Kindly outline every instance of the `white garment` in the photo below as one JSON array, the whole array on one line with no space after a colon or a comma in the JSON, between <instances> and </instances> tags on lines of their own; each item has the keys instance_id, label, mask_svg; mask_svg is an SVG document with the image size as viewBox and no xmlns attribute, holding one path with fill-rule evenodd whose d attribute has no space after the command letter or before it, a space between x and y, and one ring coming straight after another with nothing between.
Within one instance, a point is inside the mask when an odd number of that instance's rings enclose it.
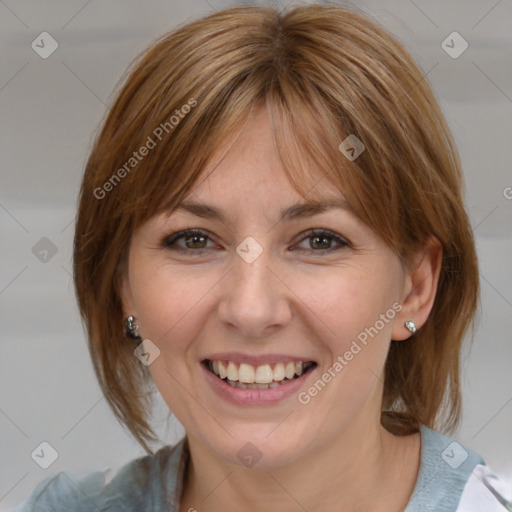
<instances>
[{"instance_id":1,"label":"white garment","mask_svg":"<svg viewBox=\"0 0 512 512\"><path fill-rule=\"evenodd\" d=\"M512 480L507 482L502 478L493 473L487 466L480 464L476 465L465 486L459 503L456 512L512 512Z\"/></svg>"}]
</instances>

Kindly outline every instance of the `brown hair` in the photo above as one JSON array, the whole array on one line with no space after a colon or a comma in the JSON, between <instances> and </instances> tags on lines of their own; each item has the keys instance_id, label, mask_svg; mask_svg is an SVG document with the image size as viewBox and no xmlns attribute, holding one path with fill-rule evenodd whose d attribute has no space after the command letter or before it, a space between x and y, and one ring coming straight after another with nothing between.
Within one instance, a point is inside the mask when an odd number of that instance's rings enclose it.
<instances>
[{"instance_id":1,"label":"brown hair","mask_svg":"<svg viewBox=\"0 0 512 512\"><path fill-rule=\"evenodd\" d=\"M462 198L462 173L458 154L439 106L420 70L400 43L365 16L333 5L307 5L280 12L271 7L239 7L217 12L162 36L135 60L113 102L91 152L81 186L74 244L74 278L79 307L87 330L90 352L101 388L118 419L127 427L148 453L149 443L156 440L150 425L151 383L149 372L133 355L134 346L124 336L120 284L133 231L152 216L179 203L194 188L211 156L246 122L253 107L266 102L276 143L284 168L296 190L308 199L303 177L310 165L341 190L354 211L407 263L413 252L434 235L442 244L443 258L436 298L428 321L408 342L392 342L385 369L382 424L395 434L414 432L419 424L452 431L460 419L459 361L463 338L474 317L478 299L478 273L474 242ZM350 134L356 135L366 148L358 158L350 162L337 146Z\"/></svg>"}]
</instances>

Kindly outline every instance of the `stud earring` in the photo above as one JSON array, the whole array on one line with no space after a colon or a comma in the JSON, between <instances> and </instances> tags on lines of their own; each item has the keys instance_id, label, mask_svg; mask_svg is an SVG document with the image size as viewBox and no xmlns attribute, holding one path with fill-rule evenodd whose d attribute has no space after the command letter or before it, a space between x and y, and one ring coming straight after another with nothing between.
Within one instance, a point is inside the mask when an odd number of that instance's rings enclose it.
<instances>
[{"instance_id":1,"label":"stud earring","mask_svg":"<svg viewBox=\"0 0 512 512\"><path fill-rule=\"evenodd\" d=\"M125 333L126 337L133 339L140 339L140 336L138 335L139 327L134 316L130 316L126 318L125 323Z\"/></svg>"},{"instance_id":2,"label":"stud earring","mask_svg":"<svg viewBox=\"0 0 512 512\"><path fill-rule=\"evenodd\" d=\"M409 332L413 334L417 332L417 328L415 323L416 322L408 320L410 321L405 321L404 324L406 328Z\"/></svg>"}]
</instances>

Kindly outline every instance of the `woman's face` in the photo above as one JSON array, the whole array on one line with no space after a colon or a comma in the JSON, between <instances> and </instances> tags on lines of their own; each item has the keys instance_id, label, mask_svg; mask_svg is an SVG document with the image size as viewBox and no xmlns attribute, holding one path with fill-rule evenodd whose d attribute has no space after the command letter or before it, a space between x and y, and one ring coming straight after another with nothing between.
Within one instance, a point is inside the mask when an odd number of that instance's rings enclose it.
<instances>
[{"instance_id":1,"label":"woman's face","mask_svg":"<svg viewBox=\"0 0 512 512\"><path fill-rule=\"evenodd\" d=\"M393 333L404 328L399 312L406 278L397 257L370 228L363 224L347 208L333 207L321 212L296 209L282 219L282 212L305 201L288 182L274 149L266 110L261 108L244 129L222 161L186 200L222 212L222 220L205 208L175 210L171 215L152 218L133 235L123 295L125 313L136 315L142 339L149 339L150 372L163 398L194 441L227 460L238 464L247 463L246 455L260 458L259 467L273 467L293 461L311 450L333 445L343 432L372 428L379 424L385 359ZM308 188L324 201L343 201L343 196L326 181L313 176ZM228 383L206 367L212 361L218 374L224 368L232 381L261 381L245 389ZM172 244L172 235L188 228L202 233L179 237ZM300 378L300 361L307 363Z\"/></svg>"}]
</instances>

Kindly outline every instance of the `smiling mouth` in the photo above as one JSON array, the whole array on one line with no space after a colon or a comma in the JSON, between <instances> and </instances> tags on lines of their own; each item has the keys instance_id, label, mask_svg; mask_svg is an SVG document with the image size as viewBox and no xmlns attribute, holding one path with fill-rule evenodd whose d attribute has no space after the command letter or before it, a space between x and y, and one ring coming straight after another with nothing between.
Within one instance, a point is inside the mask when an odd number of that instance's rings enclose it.
<instances>
[{"instance_id":1,"label":"smiling mouth","mask_svg":"<svg viewBox=\"0 0 512 512\"><path fill-rule=\"evenodd\" d=\"M238 363L231 361L226 361L205 359L202 363L209 371L228 384L234 387L249 389L258 389L262 390L279 387L295 380L313 370L318 364L313 361L303 361L283 363L265 364L256 367L252 365L244 363Z\"/></svg>"}]
</instances>

